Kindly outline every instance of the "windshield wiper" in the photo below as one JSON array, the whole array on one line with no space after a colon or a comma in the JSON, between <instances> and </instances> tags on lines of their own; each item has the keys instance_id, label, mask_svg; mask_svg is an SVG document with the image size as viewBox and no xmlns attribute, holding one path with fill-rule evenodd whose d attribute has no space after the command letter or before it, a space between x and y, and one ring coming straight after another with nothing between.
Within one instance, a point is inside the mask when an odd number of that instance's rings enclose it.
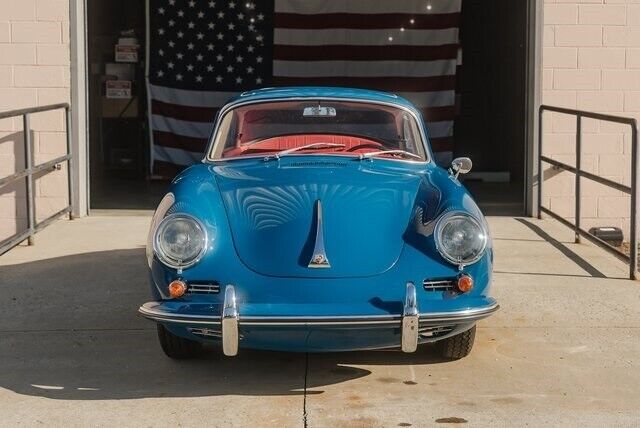
<instances>
[{"instance_id":1,"label":"windshield wiper","mask_svg":"<svg viewBox=\"0 0 640 428\"><path fill-rule=\"evenodd\" d=\"M271 159L279 159L282 157L301 150L310 149L333 148L344 148L346 144L333 143L319 142L297 147L296 147L278 152L275 154L266 156L263 160L267 161Z\"/></svg>"},{"instance_id":2,"label":"windshield wiper","mask_svg":"<svg viewBox=\"0 0 640 428\"><path fill-rule=\"evenodd\" d=\"M369 159L376 156L389 154L390 155L399 155L413 158L422 160L422 157L413 153L403 150L384 150L386 151L381 151L365 153L360 155L360 160Z\"/></svg>"}]
</instances>

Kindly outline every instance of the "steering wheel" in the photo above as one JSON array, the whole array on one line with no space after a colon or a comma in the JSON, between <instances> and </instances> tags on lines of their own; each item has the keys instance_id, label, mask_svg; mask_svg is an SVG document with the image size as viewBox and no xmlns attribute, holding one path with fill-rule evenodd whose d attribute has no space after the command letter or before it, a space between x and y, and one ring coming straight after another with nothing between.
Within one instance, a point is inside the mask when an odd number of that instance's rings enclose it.
<instances>
[{"instance_id":1,"label":"steering wheel","mask_svg":"<svg viewBox=\"0 0 640 428\"><path fill-rule=\"evenodd\" d=\"M369 143L365 143L354 146L348 149L347 152L352 152L361 149L365 148L380 149L386 149L386 148L383 144L375 142L371 142Z\"/></svg>"}]
</instances>

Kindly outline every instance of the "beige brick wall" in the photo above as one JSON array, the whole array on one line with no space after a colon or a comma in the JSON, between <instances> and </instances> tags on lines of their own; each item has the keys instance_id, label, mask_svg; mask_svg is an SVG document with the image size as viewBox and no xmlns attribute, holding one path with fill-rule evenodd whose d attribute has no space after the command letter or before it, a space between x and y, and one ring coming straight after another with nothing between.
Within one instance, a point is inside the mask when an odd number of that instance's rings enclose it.
<instances>
[{"instance_id":1,"label":"beige brick wall","mask_svg":"<svg viewBox=\"0 0 640 428\"><path fill-rule=\"evenodd\" d=\"M544 0L543 62L543 88L542 101L546 104L632 117L640 120L640 0ZM629 131L622 126L589 120L583 120L583 169L626 184L630 184L631 140ZM582 221L584 226L617 226L622 228L628 238L630 197L622 193L583 179L582 184ZM545 113L544 142L545 154L575 166L575 119L557 114ZM543 204L562 215L574 219L574 174L559 172L546 165L544 175L546 180Z\"/></svg>"},{"instance_id":2,"label":"beige brick wall","mask_svg":"<svg viewBox=\"0 0 640 428\"><path fill-rule=\"evenodd\" d=\"M70 95L69 10L69 0L0 0L0 111L37 106L69 101ZM36 164L57 157L66 152L64 114L59 111L33 115L31 119L34 155ZM43 219L63 208L67 203L66 164L62 170L35 179L36 215L38 219ZM6 176L24 168L23 135L22 119L0 120L0 177ZM13 186L0 189L0 241L26 226L26 206L24 184L22 180Z\"/></svg>"}]
</instances>

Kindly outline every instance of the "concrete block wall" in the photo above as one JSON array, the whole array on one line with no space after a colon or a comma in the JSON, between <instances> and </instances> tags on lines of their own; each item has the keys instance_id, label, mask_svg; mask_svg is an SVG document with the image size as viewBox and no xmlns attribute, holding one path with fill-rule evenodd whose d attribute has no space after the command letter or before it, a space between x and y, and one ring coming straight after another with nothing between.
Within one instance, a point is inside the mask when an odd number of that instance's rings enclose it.
<instances>
[{"instance_id":1,"label":"concrete block wall","mask_svg":"<svg viewBox=\"0 0 640 428\"><path fill-rule=\"evenodd\" d=\"M70 101L69 4L69 0L0 0L0 112L16 109ZM61 111L31 115L31 123L34 159L36 163L52 159L66 153L64 113ZM63 169L35 178L36 219L44 219L67 205L66 164ZM7 176L24 168L23 134L22 118L0 120L0 177ZM14 185L0 189L0 241L26 226L26 205L24 180Z\"/></svg>"},{"instance_id":2,"label":"concrete block wall","mask_svg":"<svg viewBox=\"0 0 640 428\"><path fill-rule=\"evenodd\" d=\"M543 60L542 81L543 87L542 102L546 104L637 118L640 122L640 0L544 0ZM631 141L629 129L619 125L584 119L583 124L583 169L626 184L630 184ZM582 222L585 227L600 226L621 226L628 240L630 199L626 194L582 179ZM544 130L545 154L575 166L575 118L546 112ZM545 165L544 175L546 179L543 205L572 220L574 216L574 174L559 172Z\"/></svg>"}]
</instances>

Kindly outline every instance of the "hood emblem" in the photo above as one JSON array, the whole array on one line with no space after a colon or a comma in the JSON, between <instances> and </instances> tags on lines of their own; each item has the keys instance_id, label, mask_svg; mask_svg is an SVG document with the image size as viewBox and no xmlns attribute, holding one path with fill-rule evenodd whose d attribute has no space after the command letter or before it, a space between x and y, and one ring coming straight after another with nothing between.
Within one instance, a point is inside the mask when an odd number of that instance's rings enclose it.
<instances>
[{"instance_id":1,"label":"hood emblem","mask_svg":"<svg viewBox=\"0 0 640 428\"><path fill-rule=\"evenodd\" d=\"M323 235L323 221L321 200L317 200L315 205L316 213L316 233L313 254L309 263L308 268L329 268L331 267L325 251Z\"/></svg>"}]
</instances>

